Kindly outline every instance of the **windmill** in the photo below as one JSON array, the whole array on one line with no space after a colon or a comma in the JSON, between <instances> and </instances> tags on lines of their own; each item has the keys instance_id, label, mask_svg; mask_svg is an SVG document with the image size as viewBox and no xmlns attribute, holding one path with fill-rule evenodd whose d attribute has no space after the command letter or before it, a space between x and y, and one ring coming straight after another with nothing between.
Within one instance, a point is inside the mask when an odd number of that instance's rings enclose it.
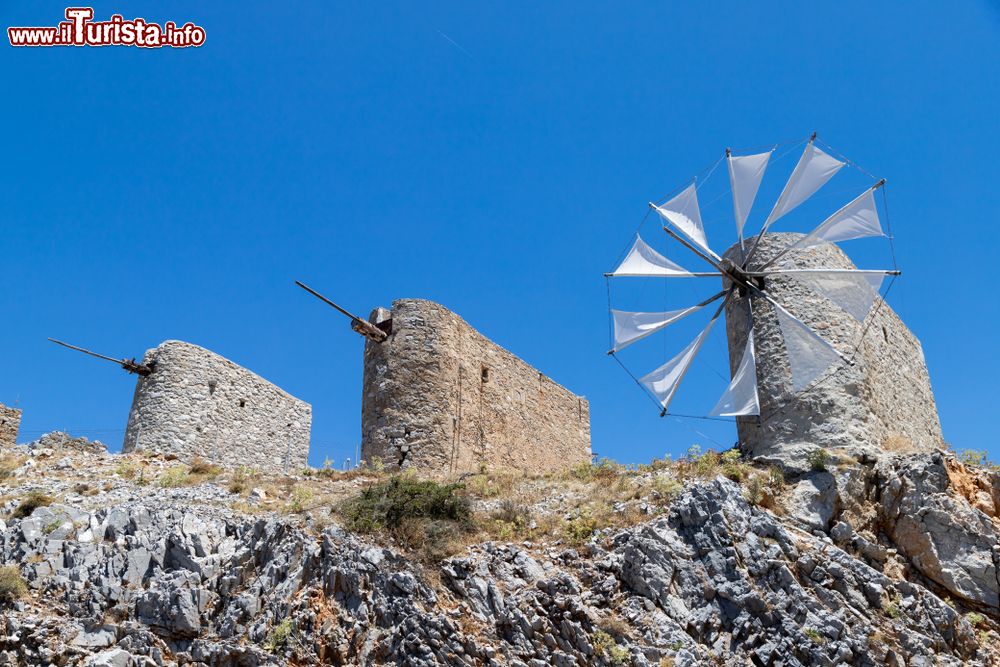
<instances>
[{"instance_id":1,"label":"windmill","mask_svg":"<svg viewBox=\"0 0 1000 667\"><path fill-rule=\"evenodd\" d=\"M827 380L835 367L853 365L857 334L884 295L880 294L885 278L899 276L893 253L893 269L858 269L834 244L855 239L886 237L891 251L892 238L883 231L875 195L881 191L885 216L884 179L875 178L818 141L815 134L807 139L757 152L727 150L718 161L661 203L650 203L644 223L651 218L667 237L663 240L701 265L692 271L655 249L637 233L615 269L607 274L610 318L611 354L658 406L661 415L761 421L763 405L758 391L759 349L765 316L780 342L765 341L772 348L779 347L786 378L781 391L785 404ZM671 413L671 404L719 318L725 313L729 335L730 373L726 387L713 406L694 416ZM683 307L652 312L617 308L615 293L621 283L638 277L664 282L664 293L678 295L677 280L691 280L701 288L714 278L722 284L714 295L706 290ZM710 313L707 321L680 351L664 349L663 364L635 373L619 353L699 313ZM727 191L712 200L732 199L727 225L735 223L737 241L721 255L707 242L706 227L717 234L723 220L703 221L698 194L724 160L729 175ZM754 203L769 168L781 157L790 156L805 143L803 151L756 233L746 235ZM831 211L816 204L801 207L847 165L862 177L844 196L847 201ZM811 317L811 308L823 311L825 319L832 308L856 325L841 332L822 318ZM805 234L774 233L774 224L794 217L806 218ZM783 304L781 295L796 295ZM765 412L776 409L772 401ZM798 215L786 217L798 208Z\"/></svg>"}]
</instances>

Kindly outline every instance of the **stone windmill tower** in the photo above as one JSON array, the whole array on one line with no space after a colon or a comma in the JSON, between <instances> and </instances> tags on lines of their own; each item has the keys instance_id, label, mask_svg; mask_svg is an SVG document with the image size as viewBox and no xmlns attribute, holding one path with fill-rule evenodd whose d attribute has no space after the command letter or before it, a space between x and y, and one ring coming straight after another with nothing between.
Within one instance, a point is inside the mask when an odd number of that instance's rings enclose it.
<instances>
[{"instance_id":1,"label":"stone windmill tower","mask_svg":"<svg viewBox=\"0 0 1000 667\"><path fill-rule=\"evenodd\" d=\"M720 316L725 314L731 380L706 418L735 418L742 450L757 458L797 466L817 447L846 449L852 455L863 456L888 446L927 450L944 444L920 343L884 301L883 283L900 275L898 269L859 270L837 244L854 239L885 237L875 194L886 184L822 148L813 134L805 143L804 150L758 232L748 239L743 236L748 217L776 147L764 152L736 156L729 149L716 165L726 162L738 241L720 256L708 244L697 196L703 181L696 179L661 204L650 204L666 234L705 263L705 271L689 271L652 248L638 235L617 268L609 274L609 303L612 299L612 282L622 278L668 279L693 279L716 278L722 290L688 307L657 312L611 309L612 354L628 370L618 355L625 348L701 311L712 313L701 331L677 354L652 371L633 377L667 415L680 385ZM772 233L771 225L803 204L848 164L871 179L842 207L809 224L807 233Z\"/></svg>"}]
</instances>

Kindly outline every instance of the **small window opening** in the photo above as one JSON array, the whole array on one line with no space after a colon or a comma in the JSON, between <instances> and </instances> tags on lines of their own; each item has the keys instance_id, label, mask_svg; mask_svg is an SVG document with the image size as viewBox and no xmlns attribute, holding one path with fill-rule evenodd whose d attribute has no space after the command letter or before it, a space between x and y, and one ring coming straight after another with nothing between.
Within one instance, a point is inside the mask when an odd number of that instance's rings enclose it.
<instances>
[{"instance_id":1,"label":"small window opening","mask_svg":"<svg viewBox=\"0 0 1000 667\"><path fill-rule=\"evenodd\" d=\"M885 326L882 326L882 331L884 340L887 344L889 342L887 330Z\"/></svg>"},{"instance_id":2,"label":"small window opening","mask_svg":"<svg viewBox=\"0 0 1000 667\"><path fill-rule=\"evenodd\" d=\"M246 400L241 398L239 401L239 406L240 408L244 408L246 405Z\"/></svg>"},{"instance_id":3,"label":"small window opening","mask_svg":"<svg viewBox=\"0 0 1000 667\"><path fill-rule=\"evenodd\" d=\"M481 371L481 379L483 383L485 383L489 381L489 369L484 367L483 367Z\"/></svg>"},{"instance_id":4,"label":"small window opening","mask_svg":"<svg viewBox=\"0 0 1000 667\"><path fill-rule=\"evenodd\" d=\"M208 386L210 394L210 395L214 395L218 383L214 380L212 380L208 382Z\"/></svg>"}]
</instances>

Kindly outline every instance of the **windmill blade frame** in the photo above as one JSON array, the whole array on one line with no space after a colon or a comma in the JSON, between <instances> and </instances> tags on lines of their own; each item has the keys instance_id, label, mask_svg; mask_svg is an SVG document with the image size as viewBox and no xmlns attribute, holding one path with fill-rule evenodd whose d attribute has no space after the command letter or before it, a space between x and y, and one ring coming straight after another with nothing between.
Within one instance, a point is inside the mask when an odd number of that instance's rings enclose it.
<instances>
[{"instance_id":1,"label":"windmill blade frame","mask_svg":"<svg viewBox=\"0 0 1000 667\"><path fill-rule=\"evenodd\" d=\"M818 331L794 314L764 287L769 277L787 277L863 323L876 301L885 301L881 289L885 278L901 275L898 269L880 270L834 267L815 268L782 260L795 251L816 245L876 236L887 237L892 250L891 229L883 230L874 194L877 189L885 192L883 178L828 216L810 232L789 243L776 254L773 241L768 248L769 259L759 267L751 263L771 225L808 200L847 165L870 175L830 148L820 149L815 132L806 142L803 151L761 227L748 248L743 233L766 173L780 144L758 152L735 156L730 148L708 171L708 176L691 179L662 204L649 203L650 212L657 211L663 232L713 267L711 271L690 271L654 251L637 235L629 256L641 242L653 254L653 267L638 271L628 270L628 255L615 271L607 273L611 347L609 353L660 406L661 416L667 415L671 402L722 312L731 315L726 307L736 292L745 296L750 330L738 363L730 363L730 381L708 416L746 417L755 414L760 418L760 400L756 393L757 362L753 335L758 317L773 310L783 339L794 345L793 389L796 394L805 390L832 362L852 366L855 362ZM613 309L610 277L722 278L724 291L688 308L650 312ZM615 354L691 314L725 294L725 300L699 335L678 354L654 370L637 378ZM698 192L724 158L727 162L733 217L737 225L737 258L732 247L723 257L709 246ZM772 306L762 311L752 305L759 297ZM756 409L746 388L752 385ZM794 151L794 146L778 154L780 158ZM737 350L730 340L730 356ZM720 198L707 198L709 206Z\"/></svg>"}]
</instances>

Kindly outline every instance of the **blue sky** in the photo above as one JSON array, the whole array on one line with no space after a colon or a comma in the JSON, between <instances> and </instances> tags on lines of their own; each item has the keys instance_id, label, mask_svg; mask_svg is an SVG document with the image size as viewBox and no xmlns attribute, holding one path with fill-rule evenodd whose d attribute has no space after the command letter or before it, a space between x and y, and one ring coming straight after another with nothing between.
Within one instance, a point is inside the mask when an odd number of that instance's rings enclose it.
<instances>
[{"instance_id":1,"label":"blue sky","mask_svg":"<svg viewBox=\"0 0 1000 667\"><path fill-rule=\"evenodd\" d=\"M901 276L888 300L923 343L946 439L956 447L1000 451L994 432L998 304L992 260L1000 202L996 149L1000 139L1000 4L962 3L701 3L187 3L163 2L95 3L97 19L117 12L155 22L192 20L208 31L205 47L183 50L2 48L4 155L0 170L0 401L25 409L21 440L62 428L119 446L135 380L113 366L58 348L44 340L51 335L116 356L135 356L171 337L203 345L257 372L314 405L312 463L349 456L359 437L362 341L339 316L292 285L299 278L359 313L401 297L426 297L452 308L484 333L590 400L594 451L630 462L736 440L732 425L664 418L607 356L607 297L604 278L645 212L646 202L672 191L730 146L758 146L819 132L820 137L871 172L886 177ZM0 9L3 25L56 25L66 5L8 0ZM720 342L686 381L690 400L712 394L725 360ZM734 239L730 229L708 229L720 249Z\"/></svg>"}]
</instances>

